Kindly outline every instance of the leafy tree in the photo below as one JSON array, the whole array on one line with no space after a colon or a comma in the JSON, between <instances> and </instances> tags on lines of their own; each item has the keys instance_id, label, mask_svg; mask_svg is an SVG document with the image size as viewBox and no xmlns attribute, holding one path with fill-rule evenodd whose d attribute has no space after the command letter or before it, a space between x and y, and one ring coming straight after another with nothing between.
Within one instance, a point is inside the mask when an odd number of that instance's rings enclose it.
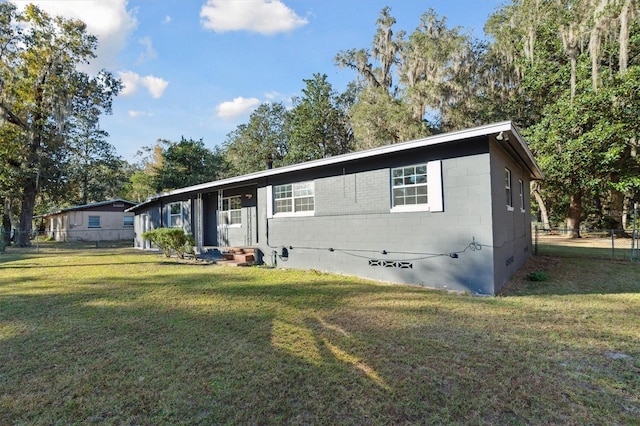
<instances>
[{"instance_id":1,"label":"leafy tree","mask_svg":"<svg viewBox=\"0 0 640 426\"><path fill-rule=\"evenodd\" d=\"M12 4L4 3L0 5L0 35L2 42L0 53L0 115L4 120L2 127L15 126L13 145L19 149L12 157L17 161L16 174L11 183L20 195L20 212L18 244L22 246L28 245L36 199L41 191L53 191L66 181L60 165L66 164L67 138L74 125L74 118L82 116L96 117L101 114L111 112L111 100L120 90L120 83L108 72L102 71L92 78L76 68L92 59L98 40L86 32L86 25L80 21L50 16L31 4L20 14Z\"/></svg>"},{"instance_id":2,"label":"leafy tree","mask_svg":"<svg viewBox=\"0 0 640 426\"><path fill-rule=\"evenodd\" d=\"M335 92L324 74L314 74L312 79L302 80L306 83L302 97L294 99L294 107L289 117L290 121L288 150L285 160L289 163L295 163L347 153L352 150L353 142L353 135L346 111L342 108L340 96Z\"/></svg>"},{"instance_id":3,"label":"leafy tree","mask_svg":"<svg viewBox=\"0 0 640 426\"><path fill-rule=\"evenodd\" d=\"M350 111L350 119L354 134L356 150L362 150L413 139L430 133L423 121L413 120L410 108L402 99L391 97L381 88L365 88L359 95L358 102L354 104Z\"/></svg>"},{"instance_id":4,"label":"leafy tree","mask_svg":"<svg viewBox=\"0 0 640 426\"><path fill-rule=\"evenodd\" d=\"M634 152L638 126L628 112L640 107L634 90L637 86L635 70L639 51L637 22L628 23L630 2L605 2L567 1L544 3L529 1L520 1L499 11L491 20L495 32L497 20L509 27L494 33L497 43L509 54L502 57L502 62L511 64L511 77L517 87L515 99L521 106L519 118L546 177L539 194L551 203L551 216L565 215L577 238L581 222L590 214L594 216L594 223L606 221L609 226L621 227L625 189L628 197L636 186L638 165Z\"/></svg>"},{"instance_id":5,"label":"leafy tree","mask_svg":"<svg viewBox=\"0 0 640 426\"><path fill-rule=\"evenodd\" d=\"M153 179L156 192L164 191L198 184L218 179L223 175L226 169L226 164L222 154L206 148L202 139L198 140L186 139L183 136L179 142L164 140L158 141L156 148L161 148L161 161L154 165Z\"/></svg>"},{"instance_id":6,"label":"leafy tree","mask_svg":"<svg viewBox=\"0 0 640 426\"><path fill-rule=\"evenodd\" d=\"M434 127L440 130L451 130L477 123L469 114L473 109L479 110L474 103L478 92L482 92L485 86L481 86L478 56L470 39L460 28L448 28L445 17L440 17L431 9L421 16L419 25L410 35L401 30L394 35L393 30L396 20L392 17L390 8L386 7L380 13L371 49L353 49L337 53L335 60L336 65L353 69L357 72L357 84L363 88L349 116L354 130L357 150L429 135ZM398 83L394 85L392 75L398 75Z\"/></svg>"},{"instance_id":7,"label":"leafy tree","mask_svg":"<svg viewBox=\"0 0 640 426\"><path fill-rule=\"evenodd\" d=\"M363 86L375 89L382 88L389 94L394 90L393 81L394 66L399 62L398 54L402 46L405 33L401 32L394 37L393 26L396 22L395 18L391 16L391 11L390 7L384 7L381 12L376 22L377 28L373 40L371 52L367 49L351 49L338 53L334 59L337 66L355 70ZM373 65L377 60L378 66Z\"/></svg>"},{"instance_id":8,"label":"leafy tree","mask_svg":"<svg viewBox=\"0 0 640 426\"><path fill-rule=\"evenodd\" d=\"M106 133L98 129L93 129L69 140L70 148L68 163L69 184L65 196L67 202L75 205L101 201L107 199L119 197L128 179L125 169L125 162L116 155L114 147L104 140Z\"/></svg>"},{"instance_id":9,"label":"leafy tree","mask_svg":"<svg viewBox=\"0 0 640 426\"><path fill-rule=\"evenodd\" d=\"M285 164L284 160L288 152L289 126L289 113L283 103L263 103L250 116L248 123L240 125L227 136L224 146L225 157L229 164L233 175L240 175L255 172L265 169L267 161L273 161L272 165L277 167Z\"/></svg>"},{"instance_id":10,"label":"leafy tree","mask_svg":"<svg viewBox=\"0 0 640 426\"><path fill-rule=\"evenodd\" d=\"M123 189L122 198L139 203L144 201L156 193L154 187L153 176L134 165L129 165L129 171L128 169L129 179Z\"/></svg>"},{"instance_id":11,"label":"leafy tree","mask_svg":"<svg viewBox=\"0 0 640 426\"><path fill-rule=\"evenodd\" d=\"M465 123L455 123L449 116L451 107L459 103L468 102L473 93L473 81L475 60L469 37L462 32L461 28L448 28L445 17L439 17L432 8L420 17L420 24L402 45L399 72L404 88L406 100L411 107L413 119L420 122L428 110L440 117L440 125L446 129L453 129L463 127Z\"/></svg>"}]
</instances>

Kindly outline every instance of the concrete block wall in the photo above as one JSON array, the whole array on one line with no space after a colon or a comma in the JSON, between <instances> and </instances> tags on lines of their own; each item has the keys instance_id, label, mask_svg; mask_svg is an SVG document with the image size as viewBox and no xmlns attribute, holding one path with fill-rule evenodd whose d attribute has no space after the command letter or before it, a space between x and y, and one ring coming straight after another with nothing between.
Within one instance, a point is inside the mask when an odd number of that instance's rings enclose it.
<instances>
[{"instance_id":1,"label":"concrete block wall","mask_svg":"<svg viewBox=\"0 0 640 426\"><path fill-rule=\"evenodd\" d=\"M321 178L315 179L315 216L333 216L361 214L388 213L390 200L389 169L382 169L357 173L345 174L341 176Z\"/></svg>"},{"instance_id":2,"label":"concrete block wall","mask_svg":"<svg viewBox=\"0 0 640 426\"><path fill-rule=\"evenodd\" d=\"M492 145L491 150L492 187L494 234L494 238L495 288L497 292L508 280L527 260L532 255L531 238L531 216L530 193L530 181L528 173L518 164L498 145ZM506 204L504 170L506 166L511 172L511 178L513 209L507 209ZM525 210L520 209L519 190L519 180L523 180L524 188Z\"/></svg>"},{"instance_id":3,"label":"concrete block wall","mask_svg":"<svg viewBox=\"0 0 640 426\"><path fill-rule=\"evenodd\" d=\"M385 281L398 282L487 294L493 294L493 253L488 247L492 245L490 160L489 153L442 160L444 212L391 212L390 181L390 168L386 168L315 179L315 215L311 217L266 218L264 203L260 203L258 218L264 224L260 239L265 261L269 263L273 252L277 253L278 266L337 272ZM266 190L259 188L258 199L266 198ZM452 258L448 254L458 252L458 258ZM284 247L289 257L282 257Z\"/></svg>"}]
</instances>

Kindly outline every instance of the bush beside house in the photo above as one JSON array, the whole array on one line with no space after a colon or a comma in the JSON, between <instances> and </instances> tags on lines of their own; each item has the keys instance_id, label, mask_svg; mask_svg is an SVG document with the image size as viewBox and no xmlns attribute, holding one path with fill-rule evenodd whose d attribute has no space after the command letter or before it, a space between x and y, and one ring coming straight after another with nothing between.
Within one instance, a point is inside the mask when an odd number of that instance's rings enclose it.
<instances>
[{"instance_id":1,"label":"bush beside house","mask_svg":"<svg viewBox=\"0 0 640 426\"><path fill-rule=\"evenodd\" d=\"M181 228L158 228L153 230L142 233L142 238L157 246L163 252L166 257L170 257L172 252L175 252L178 257L183 259L186 253L195 256L195 252L194 248L195 242L193 236L185 233Z\"/></svg>"}]
</instances>

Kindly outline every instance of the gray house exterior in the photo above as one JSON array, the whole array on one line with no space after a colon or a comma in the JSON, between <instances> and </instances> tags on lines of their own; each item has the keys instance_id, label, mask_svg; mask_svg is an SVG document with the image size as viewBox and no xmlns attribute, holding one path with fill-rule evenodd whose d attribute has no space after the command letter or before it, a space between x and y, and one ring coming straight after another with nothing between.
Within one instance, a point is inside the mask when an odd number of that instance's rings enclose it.
<instances>
[{"instance_id":1,"label":"gray house exterior","mask_svg":"<svg viewBox=\"0 0 640 426\"><path fill-rule=\"evenodd\" d=\"M212 247L252 247L259 253L259 261L279 267L321 270L391 282L491 295L496 294L532 253L529 182L543 176L516 127L509 121L426 138L259 172L184 188L157 195L128 210L135 213L135 247L151 248L140 236L142 232L159 227L179 227L194 235L197 248L202 251Z\"/></svg>"}]
</instances>

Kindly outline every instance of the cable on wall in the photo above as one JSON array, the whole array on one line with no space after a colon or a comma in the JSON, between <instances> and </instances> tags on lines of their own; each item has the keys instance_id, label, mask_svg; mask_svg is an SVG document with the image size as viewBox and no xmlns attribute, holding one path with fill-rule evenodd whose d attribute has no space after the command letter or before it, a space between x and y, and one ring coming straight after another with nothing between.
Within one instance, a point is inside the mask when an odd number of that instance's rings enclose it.
<instances>
[{"instance_id":1,"label":"cable on wall","mask_svg":"<svg viewBox=\"0 0 640 426\"><path fill-rule=\"evenodd\" d=\"M412 252L400 251L375 250L369 249L353 249L329 247L291 246L277 246L282 249L282 254L278 257L288 257L289 251L302 250L311 250L320 251L339 252L346 255L367 260L378 260L379 257L372 257L371 254L376 254L389 255L393 254L398 255L417 255L413 258L398 259L394 261L412 261L423 260L440 257L448 257L456 259L462 254L468 251L472 252L479 251L484 247L492 247L488 245L483 245L479 243L472 236L472 240L464 249L445 253ZM385 260L394 260L388 258Z\"/></svg>"}]
</instances>

